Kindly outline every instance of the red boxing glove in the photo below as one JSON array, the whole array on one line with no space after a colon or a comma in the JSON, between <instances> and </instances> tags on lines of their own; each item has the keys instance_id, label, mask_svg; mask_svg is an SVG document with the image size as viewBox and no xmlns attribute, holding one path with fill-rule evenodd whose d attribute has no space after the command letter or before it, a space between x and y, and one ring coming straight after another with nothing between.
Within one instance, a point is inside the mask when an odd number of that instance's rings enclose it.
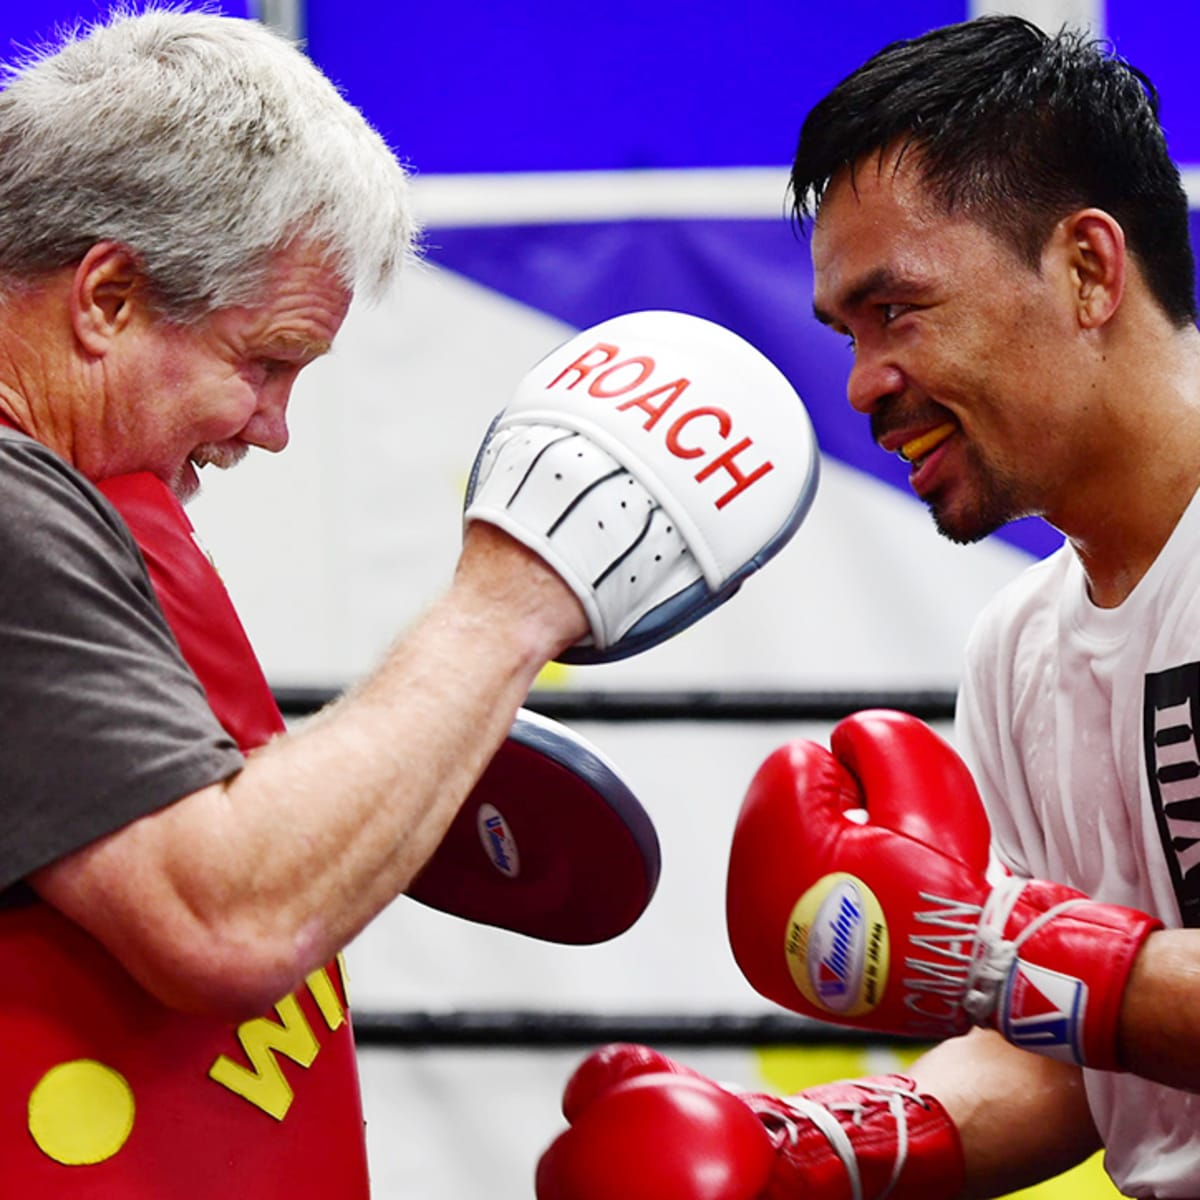
<instances>
[{"instance_id":1,"label":"red boxing glove","mask_svg":"<svg viewBox=\"0 0 1200 1200\"><path fill-rule=\"evenodd\" d=\"M960 1141L954 1125L937 1101L916 1094L913 1082L898 1075L820 1086L788 1099L754 1093L736 1094L645 1046L618 1044L604 1047L586 1058L567 1084L562 1107L571 1127L553 1142L537 1166L537 1200L794 1200L808 1194L830 1200L948 1200L962 1189L964 1170Z\"/></svg>"},{"instance_id":2,"label":"red boxing glove","mask_svg":"<svg viewBox=\"0 0 1200 1200\"><path fill-rule=\"evenodd\" d=\"M769 756L752 781L735 829L728 876L726 917L733 954L754 989L785 1007L821 1020L933 1040L965 1032L973 1023L996 1028L1011 1043L1066 1062L1118 1070L1117 1029L1121 1001L1132 964L1144 940L1161 923L1135 910L1093 902L1074 889L1054 883L1008 879L994 889L986 879L990 833L980 798L965 764L926 724L904 714L872 710L850 717L834 728L830 752L812 742L794 741ZM846 815L865 808L865 823Z\"/></svg>"}]
</instances>

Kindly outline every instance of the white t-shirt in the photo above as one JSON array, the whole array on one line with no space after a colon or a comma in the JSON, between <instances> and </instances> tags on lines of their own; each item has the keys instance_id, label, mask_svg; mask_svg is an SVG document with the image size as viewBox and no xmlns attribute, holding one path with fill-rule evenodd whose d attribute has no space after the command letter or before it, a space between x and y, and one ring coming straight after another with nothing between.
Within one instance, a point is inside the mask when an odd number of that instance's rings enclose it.
<instances>
[{"instance_id":1,"label":"white t-shirt","mask_svg":"<svg viewBox=\"0 0 1200 1200\"><path fill-rule=\"evenodd\" d=\"M992 823L995 853L1015 874L1067 883L1097 900L1129 906L1157 916L1167 927L1200 926L1200 499L1195 496L1155 563L1120 608L1099 610L1088 599L1081 565L1069 546L1032 567L988 604L971 635L957 718L957 745L974 771ZM1106 1168L1119 1188L1133 1197L1200 1197L1200 1097L1121 1073L1084 1071L1091 1111L1106 1147Z\"/></svg>"}]
</instances>

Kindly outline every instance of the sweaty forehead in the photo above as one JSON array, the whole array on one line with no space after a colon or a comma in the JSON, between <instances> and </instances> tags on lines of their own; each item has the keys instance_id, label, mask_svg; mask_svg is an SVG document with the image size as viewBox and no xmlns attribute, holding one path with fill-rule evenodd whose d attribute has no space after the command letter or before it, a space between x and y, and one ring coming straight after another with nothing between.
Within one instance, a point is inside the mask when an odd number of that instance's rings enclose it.
<instances>
[{"instance_id":1,"label":"sweaty forehead","mask_svg":"<svg viewBox=\"0 0 1200 1200\"><path fill-rule=\"evenodd\" d=\"M869 290L907 270L906 261L912 258L908 247L920 244L926 222L891 172L882 177L872 165L861 169L852 177L848 169L834 178L824 196L812 228L811 251L814 274L814 306L820 319L832 319L841 309L858 304Z\"/></svg>"},{"instance_id":2,"label":"sweaty forehead","mask_svg":"<svg viewBox=\"0 0 1200 1200\"><path fill-rule=\"evenodd\" d=\"M999 252L991 234L965 214L950 214L931 198L912 162L869 159L852 174L847 169L833 179L823 198L812 229L811 248L814 276L814 309L819 320L834 321L883 291L892 302L916 294L948 277L990 266Z\"/></svg>"},{"instance_id":3,"label":"sweaty forehead","mask_svg":"<svg viewBox=\"0 0 1200 1200\"><path fill-rule=\"evenodd\" d=\"M870 158L838 172L829 183L817 211L812 228L813 258L840 246L845 239L860 237L866 229L878 234L921 227L936 219L938 211L929 198L918 174L906 160Z\"/></svg>"}]
</instances>

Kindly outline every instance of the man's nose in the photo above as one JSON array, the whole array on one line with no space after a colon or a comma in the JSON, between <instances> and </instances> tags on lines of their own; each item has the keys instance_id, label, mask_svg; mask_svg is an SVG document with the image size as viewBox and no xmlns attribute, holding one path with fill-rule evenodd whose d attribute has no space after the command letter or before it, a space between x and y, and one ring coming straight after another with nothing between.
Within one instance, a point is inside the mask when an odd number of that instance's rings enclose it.
<instances>
[{"instance_id":1,"label":"man's nose","mask_svg":"<svg viewBox=\"0 0 1200 1200\"><path fill-rule=\"evenodd\" d=\"M897 367L884 359L859 348L847 382L847 396L850 404L857 411L865 415L871 415L882 401L901 393L904 386L903 376Z\"/></svg>"},{"instance_id":2,"label":"man's nose","mask_svg":"<svg viewBox=\"0 0 1200 1200\"><path fill-rule=\"evenodd\" d=\"M247 423L242 435L242 440L276 454L286 448L290 437L287 422L287 411L292 385L288 382L263 393L258 407Z\"/></svg>"}]
</instances>

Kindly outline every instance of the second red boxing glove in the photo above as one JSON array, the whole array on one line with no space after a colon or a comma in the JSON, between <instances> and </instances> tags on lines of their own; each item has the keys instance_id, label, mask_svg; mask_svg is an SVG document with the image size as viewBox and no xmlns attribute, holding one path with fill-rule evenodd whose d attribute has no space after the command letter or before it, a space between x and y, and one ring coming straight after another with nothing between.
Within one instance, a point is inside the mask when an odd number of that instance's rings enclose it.
<instances>
[{"instance_id":1,"label":"second red boxing glove","mask_svg":"<svg viewBox=\"0 0 1200 1200\"><path fill-rule=\"evenodd\" d=\"M917 1094L913 1081L894 1075L824 1085L789 1098L731 1091L643 1045L614 1044L594 1052L576 1069L565 1090L562 1110L572 1126L557 1137L538 1163L537 1200L793 1200L809 1194L827 1200L948 1200L961 1190L964 1172L961 1145L952 1121L935 1099Z\"/></svg>"},{"instance_id":2,"label":"second red boxing glove","mask_svg":"<svg viewBox=\"0 0 1200 1200\"><path fill-rule=\"evenodd\" d=\"M735 827L727 884L727 921L733 955L755 990L785 1007L826 1021L932 1040L965 1032L973 1023L997 1028L1012 1043L1062 1061L1119 1070L1117 1035L1121 999L1136 953L1159 922L1136 910L1094 902L1070 887L1043 881L1007 880L994 889L987 878L990 833L983 807L965 763L930 727L905 714L872 710L847 718L833 731L830 750L803 740L784 746L765 761L752 782Z\"/></svg>"}]
</instances>

